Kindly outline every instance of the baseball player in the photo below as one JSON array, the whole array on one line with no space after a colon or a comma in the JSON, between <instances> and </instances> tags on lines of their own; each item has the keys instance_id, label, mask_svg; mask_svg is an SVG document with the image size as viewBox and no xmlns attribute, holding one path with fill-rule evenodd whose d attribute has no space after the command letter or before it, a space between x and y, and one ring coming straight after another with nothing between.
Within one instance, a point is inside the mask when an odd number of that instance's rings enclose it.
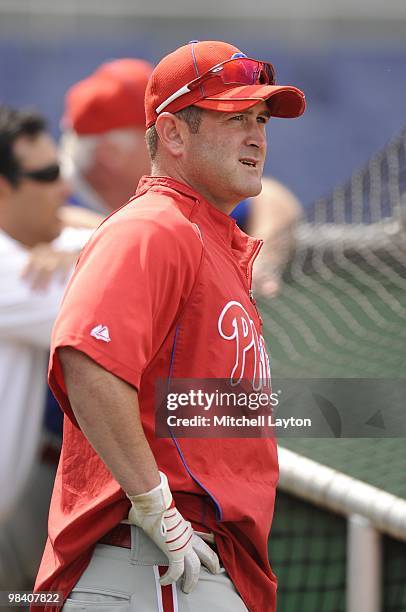
<instances>
[{"instance_id":1,"label":"baseball player","mask_svg":"<svg viewBox=\"0 0 406 612\"><path fill-rule=\"evenodd\" d=\"M177 379L255 379L269 377L269 365L261 332L261 323L251 291L252 264L262 244L239 230L229 214L238 201L259 194L266 149L266 125L270 117L298 117L305 109L304 94L295 87L276 85L272 65L249 58L230 43L196 40L167 55L152 72L146 91L147 142L152 163L151 176L142 178L135 197L101 225L83 251L54 329L50 366L50 383L65 413L64 440L50 511L49 534L35 589L63 592L64 609L160 611L274 612L276 603L276 581L268 562L267 539L271 523L278 470L275 439L266 438L210 439L160 438L155 435L155 381L165 379L169 387Z\"/></svg>"}]
</instances>

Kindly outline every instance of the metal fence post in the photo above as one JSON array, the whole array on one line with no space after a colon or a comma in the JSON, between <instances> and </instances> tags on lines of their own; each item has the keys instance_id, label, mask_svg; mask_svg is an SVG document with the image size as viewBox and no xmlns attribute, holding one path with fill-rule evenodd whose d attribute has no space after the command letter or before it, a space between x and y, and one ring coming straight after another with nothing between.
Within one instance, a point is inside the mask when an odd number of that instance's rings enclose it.
<instances>
[{"instance_id":1,"label":"metal fence post","mask_svg":"<svg viewBox=\"0 0 406 612\"><path fill-rule=\"evenodd\" d=\"M347 562L347 603L346 608L347 612L381 612L382 585L381 576L382 558L381 535L371 524L367 519L359 515L353 514L348 517Z\"/></svg>"}]
</instances>

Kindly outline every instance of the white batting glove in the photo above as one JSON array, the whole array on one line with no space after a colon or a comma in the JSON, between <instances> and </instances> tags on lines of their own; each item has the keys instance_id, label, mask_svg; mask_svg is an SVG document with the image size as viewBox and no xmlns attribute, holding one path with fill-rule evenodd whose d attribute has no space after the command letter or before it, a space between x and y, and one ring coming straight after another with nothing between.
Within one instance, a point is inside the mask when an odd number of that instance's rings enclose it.
<instances>
[{"instance_id":1,"label":"white batting glove","mask_svg":"<svg viewBox=\"0 0 406 612\"><path fill-rule=\"evenodd\" d=\"M159 471L161 480L160 484L149 492L134 496L128 496L132 504L128 517L129 522L143 529L154 542L165 554L169 561L168 571L159 579L162 586L176 582L183 574L182 591L189 594L198 583L201 563L212 573L216 575L220 570L219 559L215 552L198 536L194 533L190 523L185 520L174 505L172 496L166 475Z\"/></svg>"}]
</instances>

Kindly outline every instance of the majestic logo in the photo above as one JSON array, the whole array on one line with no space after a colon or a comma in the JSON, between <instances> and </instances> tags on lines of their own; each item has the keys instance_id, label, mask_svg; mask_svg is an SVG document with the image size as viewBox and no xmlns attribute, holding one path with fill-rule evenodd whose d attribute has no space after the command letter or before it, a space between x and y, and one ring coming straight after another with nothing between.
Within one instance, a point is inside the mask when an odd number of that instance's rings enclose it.
<instances>
[{"instance_id":1,"label":"majestic logo","mask_svg":"<svg viewBox=\"0 0 406 612\"><path fill-rule=\"evenodd\" d=\"M258 334L253 321L243 306L238 301L231 301L226 304L221 313L218 322L218 329L220 336L226 340L234 343L235 349L235 360L230 376L230 381L233 386L237 385L244 379L251 379L253 389L257 391L264 387L270 386L271 373L270 368L270 361L266 351L264 338Z\"/></svg>"},{"instance_id":2,"label":"majestic logo","mask_svg":"<svg viewBox=\"0 0 406 612\"><path fill-rule=\"evenodd\" d=\"M99 325L98 325L91 330L90 335L98 340L102 340L105 342L110 342L111 340L110 336L109 335L109 330L107 326Z\"/></svg>"}]
</instances>

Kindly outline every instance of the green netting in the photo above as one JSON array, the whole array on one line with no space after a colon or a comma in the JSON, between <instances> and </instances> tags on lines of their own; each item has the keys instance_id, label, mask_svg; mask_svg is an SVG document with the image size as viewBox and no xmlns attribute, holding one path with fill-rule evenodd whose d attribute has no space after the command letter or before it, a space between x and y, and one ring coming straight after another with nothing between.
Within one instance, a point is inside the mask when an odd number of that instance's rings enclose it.
<instances>
[{"instance_id":1,"label":"green netting","mask_svg":"<svg viewBox=\"0 0 406 612\"><path fill-rule=\"evenodd\" d=\"M269 540L269 551L272 568L278 579L278 612L345 612L346 520L322 510L286 494L278 492L275 510L275 516Z\"/></svg>"},{"instance_id":2,"label":"green netting","mask_svg":"<svg viewBox=\"0 0 406 612\"><path fill-rule=\"evenodd\" d=\"M363 378L406 379L406 130L361 169L354 173L346 185L338 187L329 198L316 203L298 229L296 251L284 274L280 295L271 300L258 299L264 322L264 334L271 349L274 378ZM345 610L346 520L286 494L279 492L270 541L270 558L279 580L279 612L341 612ZM406 441L402 439L285 439L280 441L281 445L400 497L406 498ZM383 551L383 612L406 612L406 544L385 537Z\"/></svg>"},{"instance_id":3,"label":"green netting","mask_svg":"<svg viewBox=\"0 0 406 612\"><path fill-rule=\"evenodd\" d=\"M306 263L295 258L287 271L280 295L272 301L258 300L264 323L265 335L271 347L273 370L280 377L304 377L353 378L370 377L389 378L406 377L406 253L404 268L396 273L393 279L388 276L383 283L380 270L369 270L365 278L359 274L364 271L360 263L354 264L354 257L348 254L345 263L353 265L353 269L337 272L328 252L320 255L319 267L306 268ZM330 275L326 280L320 273L325 270ZM294 280L291 272L296 267Z\"/></svg>"},{"instance_id":4,"label":"green netting","mask_svg":"<svg viewBox=\"0 0 406 612\"><path fill-rule=\"evenodd\" d=\"M269 540L269 555L272 568L278 579L278 612L345 612L346 578L346 549L347 527L346 519L333 513L328 512L288 494L278 491L275 509L275 516ZM406 543L397 541L388 537L383 537L383 559L382 612L406 612Z\"/></svg>"},{"instance_id":5,"label":"green netting","mask_svg":"<svg viewBox=\"0 0 406 612\"><path fill-rule=\"evenodd\" d=\"M384 612L405 612L406 608L406 544L389 538L384 538L383 547L383 581L384 585L383 592L383 608Z\"/></svg>"},{"instance_id":6,"label":"green netting","mask_svg":"<svg viewBox=\"0 0 406 612\"><path fill-rule=\"evenodd\" d=\"M356 171L347 184L336 189L330 197L316 203L308 214L309 219L298 227L295 254L284 273L280 294L273 300L259 300L264 322L264 331L271 348L274 371L279 378L305 377L352 378L406 378L406 130L360 170ZM276 243L283 248L283 233ZM286 231L286 242L291 234Z\"/></svg>"}]
</instances>

